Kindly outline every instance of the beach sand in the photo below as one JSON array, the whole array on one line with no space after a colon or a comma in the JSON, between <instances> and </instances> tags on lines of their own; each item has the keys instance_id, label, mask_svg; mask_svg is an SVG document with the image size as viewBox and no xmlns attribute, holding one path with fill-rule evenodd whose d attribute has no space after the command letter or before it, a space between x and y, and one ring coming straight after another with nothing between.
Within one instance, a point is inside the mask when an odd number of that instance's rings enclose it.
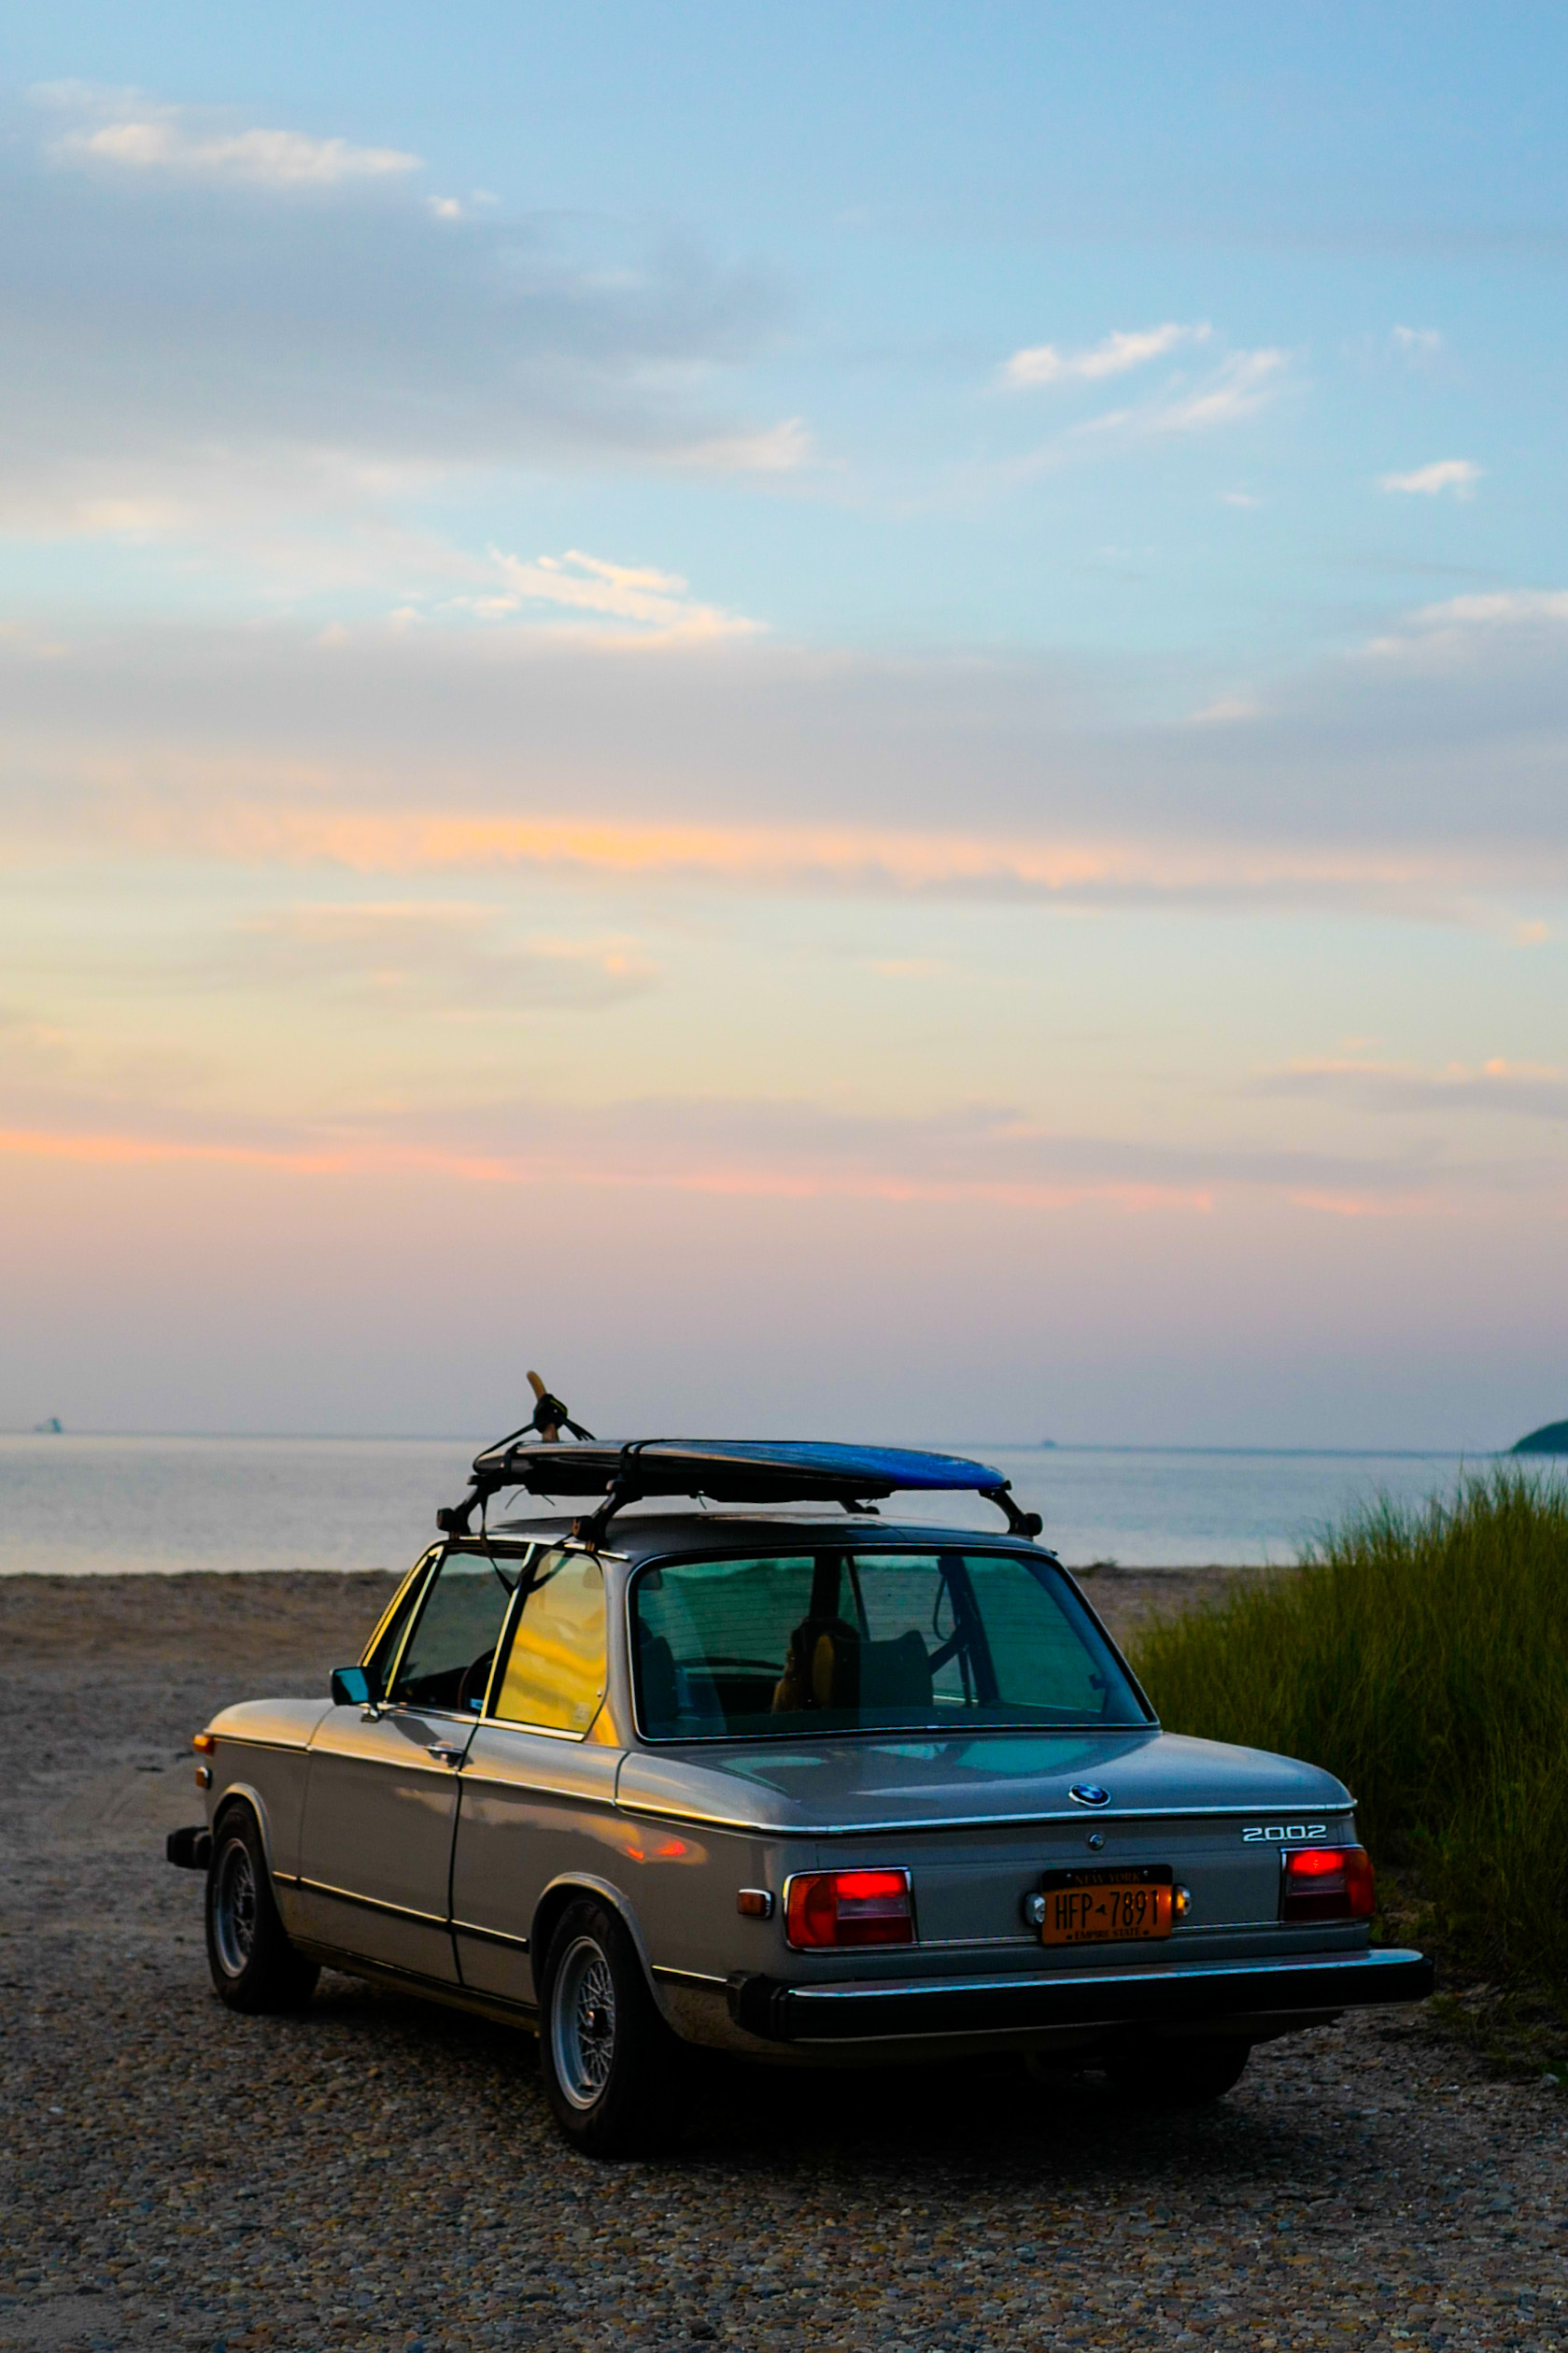
<instances>
[{"instance_id":1,"label":"beach sand","mask_svg":"<svg viewBox=\"0 0 1568 2353\"><path fill-rule=\"evenodd\" d=\"M0 1638L7 1656L23 1651L35 1665L131 1666L143 1673L205 1668L221 1680L238 1677L231 1696L259 1695L270 1671L285 1677L288 1690L321 1687L332 1666L356 1659L398 1579L379 1572L264 1571L241 1574L192 1572L100 1576L0 1576ZM1289 1571L1210 1567L1115 1567L1076 1571L1087 1596L1118 1642L1129 1639L1144 1618L1211 1605L1234 1583Z\"/></svg>"},{"instance_id":2,"label":"beach sand","mask_svg":"<svg viewBox=\"0 0 1568 2353\"><path fill-rule=\"evenodd\" d=\"M581 2353L753 2351L962 2353L1087 2344L1131 2352L1441 2342L1499 2347L1561 2344L1567 2275L1560 2203L1568 2107L1554 2085L1495 2083L1463 2049L1435 2045L1409 2016L1363 2017L1259 2050L1238 2089L1216 2109L1174 2119L1105 2088L1044 2088L1010 2062L829 2081L739 2075L705 2095L696 2144L658 2162L600 2168L561 2148L544 2105L531 2037L329 1973L300 2018L236 2018L211 1994L202 1940L203 1879L163 1863L162 1832L200 1819L189 1736L227 1701L269 1693L322 1693L330 1666L356 1657L393 1581L390 1577L294 1574L0 1579L8 1740L0 1809L0 2341L22 2353L468 2353L488 2346ZM1148 1613L1211 1600L1231 1572L1109 1570L1084 1584L1119 1634Z\"/></svg>"}]
</instances>

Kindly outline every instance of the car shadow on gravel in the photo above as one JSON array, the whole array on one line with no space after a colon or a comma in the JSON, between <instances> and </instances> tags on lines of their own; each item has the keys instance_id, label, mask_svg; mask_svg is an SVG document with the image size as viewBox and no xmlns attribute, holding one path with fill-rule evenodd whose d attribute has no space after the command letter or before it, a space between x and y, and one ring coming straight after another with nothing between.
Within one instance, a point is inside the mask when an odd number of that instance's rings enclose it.
<instances>
[{"instance_id":1,"label":"car shadow on gravel","mask_svg":"<svg viewBox=\"0 0 1568 2353\"><path fill-rule=\"evenodd\" d=\"M1039 2081L1016 2059L886 2068L805 2070L700 2054L692 2065L686 2115L669 2147L636 2169L774 2176L851 2169L887 2189L927 2182L938 2169L954 2189L1038 2184L1047 2173L1067 2187L1094 2175L1194 2189L1206 2176L1214 2189L1229 2194L1283 2168L1303 2182L1331 2171L1335 2159L1307 2102L1253 2099L1250 2077L1228 2098L1189 2112L1146 2107L1094 2074ZM466 2121L516 2139L520 2152L548 2147L556 2163L602 2170L560 2143L544 2100L534 2036L349 1979L329 1977L292 2033L328 2035L344 2058L346 2045L366 2075L395 2078L403 2068L439 2073L447 2119L459 2132Z\"/></svg>"}]
</instances>

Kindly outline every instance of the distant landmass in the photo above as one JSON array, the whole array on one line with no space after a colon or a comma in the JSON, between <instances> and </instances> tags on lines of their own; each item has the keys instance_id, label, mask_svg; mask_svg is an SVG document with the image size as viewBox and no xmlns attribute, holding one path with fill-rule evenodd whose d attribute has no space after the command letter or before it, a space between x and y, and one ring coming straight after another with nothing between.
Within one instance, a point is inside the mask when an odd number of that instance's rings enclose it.
<instances>
[{"instance_id":1,"label":"distant landmass","mask_svg":"<svg viewBox=\"0 0 1568 2353\"><path fill-rule=\"evenodd\" d=\"M1545 1454L1568 1455L1568 1420L1562 1420L1541 1426L1520 1439L1509 1451L1514 1454Z\"/></svg>"}]
</instances>

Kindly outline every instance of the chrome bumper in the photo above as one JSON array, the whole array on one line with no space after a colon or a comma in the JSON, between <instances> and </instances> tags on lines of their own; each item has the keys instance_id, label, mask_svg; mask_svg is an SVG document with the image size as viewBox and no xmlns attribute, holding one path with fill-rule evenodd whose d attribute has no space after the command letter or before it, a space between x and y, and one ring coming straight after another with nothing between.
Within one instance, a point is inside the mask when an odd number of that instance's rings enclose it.
<instances>
[{"instance_id":1,"label":"chrome bumper","mask_svg":"<svg viewBox=\"0 0 1568 2353\"><path fill-rule=\"evenodd\" d=\"M1414 1949L1380 1949L1339 1956L1157 1966L1067 1975L800 1984L740 1972L727 1982L730 2016L741 2028L768 2041L794 2044L863 2042L903 2037L953 2036L1066 2027L1112 2030L1208 2020L1230 2022L1336 2012L1350 2007L1416 2002L1433 1992L1434 1963Z\"/></svg>"}]
</instances>

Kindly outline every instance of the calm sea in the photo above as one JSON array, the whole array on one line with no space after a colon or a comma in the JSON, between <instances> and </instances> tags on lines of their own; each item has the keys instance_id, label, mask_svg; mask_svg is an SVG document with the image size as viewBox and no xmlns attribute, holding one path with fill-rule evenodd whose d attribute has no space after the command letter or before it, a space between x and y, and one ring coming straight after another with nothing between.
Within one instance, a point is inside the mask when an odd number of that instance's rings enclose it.
<instances>
[{"instance_id":1,"label":"calm sea","mask_svg":"<svg viewBox=\"0 0 1568 2353\"><path fill-rule=\"evenodd\" d=\"M386 1568L405 1567L433 1534L435 1506L460 1498L478 1441L86 1437L0 1436L0 1573ZM1451 1491L1462 1469L1483 1467L1489 1457L1441 1454L1091 1448L1023 1449L958 1447L1004 1470L1021 1502L1042 1512L1047 1537L1071 1566L1110 1559L1130 1566L1291 1560L1301 1544L1356 1504L1381 1494L1412 1502ZM954 1513L937 1498L905 1515L939 1521Z\"/></svg>"}]
</instances>

